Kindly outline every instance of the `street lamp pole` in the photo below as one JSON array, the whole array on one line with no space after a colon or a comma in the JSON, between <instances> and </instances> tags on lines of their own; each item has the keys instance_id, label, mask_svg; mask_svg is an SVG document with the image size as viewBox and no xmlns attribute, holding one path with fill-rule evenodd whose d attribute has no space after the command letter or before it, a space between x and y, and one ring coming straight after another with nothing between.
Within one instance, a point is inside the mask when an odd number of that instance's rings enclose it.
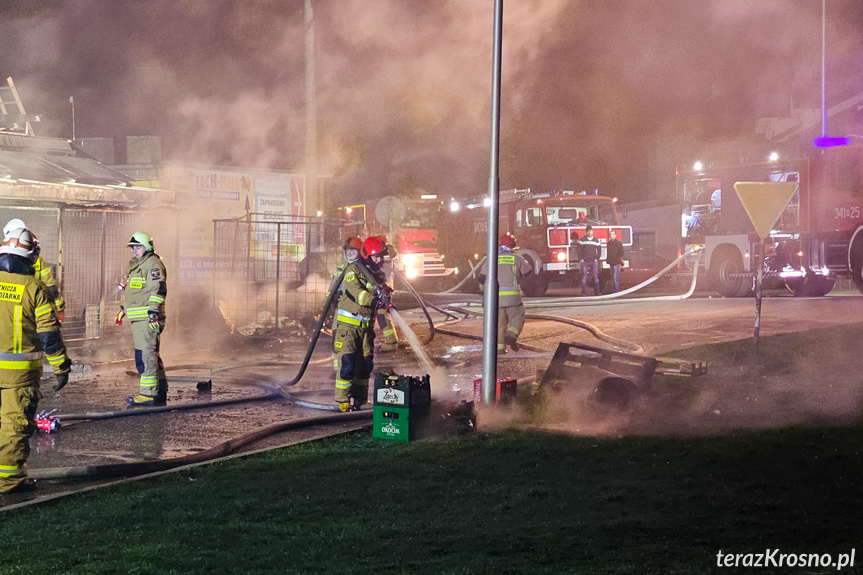
<instances>
[{"instance_id":1,"label":"street lamp pole","mask_svg":"<svg viewBox=\"0 0 863 575\"><path fill-rule=\"evenodd\" d=\"M489 191L490 201L487 230L487 252L486 261L487 271L484 298L483 364L482 387L482 403L494 403L496 394L497 372L498 290L497 260L499 217L499 165L501 58L503 0L495 0L494 23L492 97L491 140Z\"/></svg>"}]
</instances>

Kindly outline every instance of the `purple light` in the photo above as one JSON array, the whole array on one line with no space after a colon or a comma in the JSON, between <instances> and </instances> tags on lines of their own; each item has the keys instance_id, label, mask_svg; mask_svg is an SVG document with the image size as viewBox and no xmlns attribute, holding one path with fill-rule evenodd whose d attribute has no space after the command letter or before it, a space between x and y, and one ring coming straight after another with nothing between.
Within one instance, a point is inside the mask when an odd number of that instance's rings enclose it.
<instances>
[{"instance_id":1,"label":"purple light","mask_svg":"<svg viewBox=\"0 0 863 575\"><path fill-rule=\"evenodd\" d=\"M842 146L850 144L850 137L836 137L822 136L820 137L816 137L813 142L814 147L819 148Z\"/></svg>"}]
</instances>

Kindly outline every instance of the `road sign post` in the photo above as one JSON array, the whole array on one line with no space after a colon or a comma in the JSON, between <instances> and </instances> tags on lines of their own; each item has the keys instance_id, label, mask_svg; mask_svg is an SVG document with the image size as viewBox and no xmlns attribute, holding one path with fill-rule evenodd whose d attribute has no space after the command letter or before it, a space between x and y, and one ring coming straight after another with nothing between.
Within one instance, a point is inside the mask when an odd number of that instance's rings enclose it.
<instances>
[{"instance_id":1,"label":"road sign post","mask_svg":"<svg viewBox=\"0 0 863 575\"><path fill-rule=\"evenodd\" d=\"M735 182L734 188L760 239L755 290L756 311L754 333L754 344L757 349L759 339L763 283L763 274L765 254L765 241L770 235L771 229L797 191L799 186L796 182Z\"/></svg>"}]
</instances>

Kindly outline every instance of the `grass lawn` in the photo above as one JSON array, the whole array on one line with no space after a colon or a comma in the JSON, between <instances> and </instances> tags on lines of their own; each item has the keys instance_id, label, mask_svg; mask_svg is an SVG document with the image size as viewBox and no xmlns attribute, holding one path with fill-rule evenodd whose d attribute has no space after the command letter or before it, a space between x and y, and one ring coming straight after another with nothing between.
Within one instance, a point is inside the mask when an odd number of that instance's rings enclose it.
<instances>
[{"instance_id":1,"label":"grass lawn","mask_svg":"<svg viewBox=\"0 0 863 575\"><path fill-rule=\"evenodd\" d=\"M3 512L1 574L191 573L446 573L605 574L749 572L830 573L834 567L717 568L717 553L756 554L772 548L786 554L855 554L855 566L840 572L863 572L863 460L861 452L862 425L815 423L761 429L724 430L720 433L629 435L597 438L512 429L435 441L396 444L355 433L72 496L49 503ZM758 359L738 357L733 360L775 370L778 363L770 354L823 339L823 333L806 333L762 348ZM730 344L697 350L699 358L718 361L739 347ZM677 407L693 399L684 394Z\"/></svg>"}]
</instances>

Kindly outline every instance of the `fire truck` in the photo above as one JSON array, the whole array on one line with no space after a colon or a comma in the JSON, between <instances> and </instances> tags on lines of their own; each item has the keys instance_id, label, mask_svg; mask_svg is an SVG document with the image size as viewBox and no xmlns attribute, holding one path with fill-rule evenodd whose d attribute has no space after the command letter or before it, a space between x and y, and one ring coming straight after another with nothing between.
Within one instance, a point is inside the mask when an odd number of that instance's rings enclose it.
<instances>
[{"instance_id":1,"label":"fire truck","mask_svg":"<svg viewBox=\"0 0 863 575\"><path fill-rule=\"evenodd\" d=\"M600 277L602 284L606 285L611 276L610 269L605 262L605 247L610 231L614 230L624 246L632 246L632 227L620 225L614 198L571 191L540 194L532 193L530 189L500 190L500 213L499 234L510 233L516 237L519 251L534 266L534 273L527 276L522 283L522 289L527 296L540 296L545 294L551 281L559 280L580 282L581 268L578 257L577 240L585 234L586 225L591 225L595 236L603 242ZM457 265L463 277L485 255L487 238L488 202L485 197L448 213L445 235L441 232L440 243L448 261Z\"/></svg>"},{"instance_id":2,"label":"fire truck","mask_svg":"<svg viewBox=\"0 0 863 575\"><path fill-rule=\"evenodd\" d=\"M438 246L439 215L442 211L443 202L434 195L424 195L414 198L398 198L391 196L339 208L341 218L346 221L345 232L347 236L356 235L364 238L383 234L396 251L390 265L412 284L423 289L436 289L444 286L446 278L455 276L457 269L446 267Z\"/></svg>"},{"instance_id":3,"label":"fire truck","mask_svg":"<svg viewBox=\"0 0 863 575\"><path fill-rule=\"evenodd\" d=\"M816 149L793 159L705 168L678 174L678 192L683 201L682 220L682 247L703 246L702 264L713 287L726 297L742 297L752 292L757 266L760 241L733 187L735 182L797 182L800 188L779 217L765 242L765 285L784 286L795 295L819 297L832 291L837 278L853 277L858 289L863 290L863 213L863 145L850 146Z\"/></svg>"}]
</instances>

